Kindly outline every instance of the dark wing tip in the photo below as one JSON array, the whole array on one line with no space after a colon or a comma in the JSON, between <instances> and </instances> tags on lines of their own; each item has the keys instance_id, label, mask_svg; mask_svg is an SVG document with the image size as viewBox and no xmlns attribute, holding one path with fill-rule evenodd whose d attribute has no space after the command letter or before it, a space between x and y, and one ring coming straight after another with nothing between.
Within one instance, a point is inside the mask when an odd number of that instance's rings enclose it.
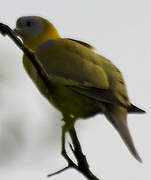
<instances>
[{"instance_id":1,"label":"dark wing tip","mask_svg":"<svg viewBox=\"0 0 151 180\"><path fill-rule=\"evenodd\" d=\"M131 103L131 107L130 105L127 110L128 110L128 113L145 113L147 112L139 108L132 104Z\"/></svg>"}]
</instances>

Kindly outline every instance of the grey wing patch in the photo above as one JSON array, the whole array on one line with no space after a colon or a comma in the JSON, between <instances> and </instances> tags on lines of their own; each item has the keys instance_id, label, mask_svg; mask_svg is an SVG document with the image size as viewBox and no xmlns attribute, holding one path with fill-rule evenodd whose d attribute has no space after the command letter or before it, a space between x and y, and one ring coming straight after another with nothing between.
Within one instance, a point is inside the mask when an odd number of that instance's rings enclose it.
<instances>
[{"instance_id":1,"label":"grey wing patch","mask_svg":"<svg viewBox=\"0 0 151 180\"><path fill-rule=\"evenodd\" d=\"M49 40L45 41L45 42L40 44L37 49L36 52L36 53L38 56L41 50L46 48L47 47L53 47L54 45L54 40Z\"/></svg>"}]
</instances>

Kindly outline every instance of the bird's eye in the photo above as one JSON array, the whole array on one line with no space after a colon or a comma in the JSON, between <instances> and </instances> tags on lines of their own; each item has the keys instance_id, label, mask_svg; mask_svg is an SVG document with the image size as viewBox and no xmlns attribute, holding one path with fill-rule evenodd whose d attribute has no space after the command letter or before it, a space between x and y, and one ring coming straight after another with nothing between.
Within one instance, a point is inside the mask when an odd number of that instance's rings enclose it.
<instances>
[{"instance_id":1,"label":"bird's eye","mask_svg":"<svg viewBox=\"0 0 151 180\"><path fill-rule=\"evenodd\" d=\"M26 26L31 27L32 23L31 21L27 21L26 24Z\"/></svg>"}]
</instances>

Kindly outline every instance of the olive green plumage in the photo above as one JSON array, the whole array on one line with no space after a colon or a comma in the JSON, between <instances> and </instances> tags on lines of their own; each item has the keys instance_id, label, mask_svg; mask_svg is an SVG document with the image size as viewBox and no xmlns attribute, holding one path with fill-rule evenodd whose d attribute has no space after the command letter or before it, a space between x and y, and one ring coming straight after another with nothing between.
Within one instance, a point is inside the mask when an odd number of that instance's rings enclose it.
<instances>
[{"instance_id":1,"label":"olive green plumage","mask_svg":"<svg viewBox=\"0 0 151 180\"><path fill-rule=\"evenodd\" d=\"M53 25L46 20L40 17L30 16L32 17L22 17L17 22L17 27L16 31L20 36L25 44L35 51L36 56L40 61L51 78L52 81L49 87L41 80L36 70L28 58L24 54L23 62L25 69L40 91L48 100L52 104L62 113L65 124L63 128L62 151L64 151L64 133L74 126L75 121L79 118L88 118L99 113L103 113L116 129L124 141L130 151L138 161L142 161L135 148L127 126L127 119L126 121L127 112L133 113L134 112L143 113L144 111L131 104L128 97L126 86L121 73L116 66L112 64L109 60L102 56L95 53L92 46L86 43L77 40L61 38Z\"/></svg>"}]
</instances>

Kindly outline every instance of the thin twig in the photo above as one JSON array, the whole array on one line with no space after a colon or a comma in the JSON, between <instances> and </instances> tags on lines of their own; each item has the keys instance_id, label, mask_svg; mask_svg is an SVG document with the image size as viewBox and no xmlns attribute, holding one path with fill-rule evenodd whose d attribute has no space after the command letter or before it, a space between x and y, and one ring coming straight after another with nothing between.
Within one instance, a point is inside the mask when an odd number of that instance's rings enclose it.
<instances>
[{"instance_id":1,"label":"thin twig","mask_svg":"<svg viewBox=\"0 0 151 180\"><path fill-rule=\"evenodd\" d=\"M70 168L71 168L69 165L68 166L60 170L58 170L58 171L47 175L47 177L50 177L61 173L65 171Z\"/></svg>"}]
</instances>

